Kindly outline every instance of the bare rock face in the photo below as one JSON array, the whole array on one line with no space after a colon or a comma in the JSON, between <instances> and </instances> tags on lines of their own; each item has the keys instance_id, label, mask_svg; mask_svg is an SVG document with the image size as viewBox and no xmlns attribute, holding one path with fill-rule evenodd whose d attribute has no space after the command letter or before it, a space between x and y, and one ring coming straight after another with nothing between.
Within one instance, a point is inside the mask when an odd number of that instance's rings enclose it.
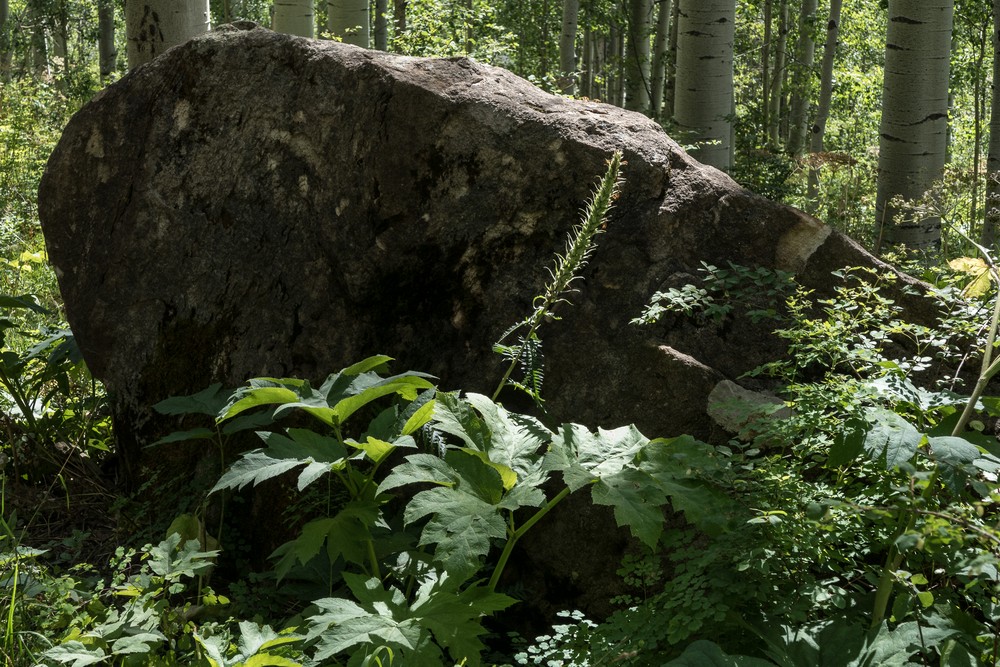
<instances>
[{"instance_id":1,"label":"bare rock face","mask_svg":"<svg viewBox=\"0 0 1000 667\"><path fill-rule=\"evenodd\" d=\"M374 353L396 357L395 369L433 372L442 387L490 392L503 370L490 346L507 327L526 315L596 179L615 148L626 154L625 187L571 305L543 329L548 407L556 418L610 427L633 422L648 435L723 435L706 415L707 397L720 380L733 379L781 350L764 326L736 320L719 327L638 328L629 324L656 290L688 282L703 261L794 270L805 284L824 285L835 268L876 262L853 242L800 212L752 196L723 174L688 157L651 119L615 107L548 95L506 71L464 59L419 60L244 27L226 28L173 49L106 89L72 119L49 163L39 194L43 227L73 329L93 374L104 382L112 399L121 450L134 466L143 445L175 428L148 407L167 396L193 393L216 381L235 387L253 375L321 377Z\"/></svg>"}]
</instances>

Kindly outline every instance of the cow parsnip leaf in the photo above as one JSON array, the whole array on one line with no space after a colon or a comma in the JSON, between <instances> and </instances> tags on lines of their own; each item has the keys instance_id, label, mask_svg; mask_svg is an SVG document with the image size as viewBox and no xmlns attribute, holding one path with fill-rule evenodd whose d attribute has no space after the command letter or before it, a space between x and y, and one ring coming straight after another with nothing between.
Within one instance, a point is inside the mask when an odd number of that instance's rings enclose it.
<instances>
[{"instance_id":1,"label":"cow parsnip leaf","mask_svg":"<svg viewBox=\"0 0 1000 667\"><path fill-rule=\"evenodd\" d=\"M870 408L866 414L871 425L865 436L864 448L872 460L884 463L887 469L891 469L913 458L922 440L923 436L919 431L902 417L894 412L881 408Z\"/></svg>"}]
</instances>

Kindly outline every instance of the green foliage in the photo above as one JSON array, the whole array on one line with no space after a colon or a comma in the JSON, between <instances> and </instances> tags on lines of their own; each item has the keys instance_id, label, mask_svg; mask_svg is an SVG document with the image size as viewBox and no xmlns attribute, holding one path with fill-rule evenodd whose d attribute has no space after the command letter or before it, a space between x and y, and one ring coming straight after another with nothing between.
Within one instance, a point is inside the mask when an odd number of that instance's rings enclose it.
<instances>
[{"instance_id":1,"label":"green foliage","mask_svg":"<svg viewBox=\"0 0 1000 667\"><path fill-rule=\"evenodd\" d=\"M389 358L378 355L331 375L317 387L298 379L257 378L231 393L214 386L191 396L168 399L157 406L164 413L214 416L215 429L196 429L163 439L160 446L186 438L225 437L226 429L249 419L265 447L243 453L224 473L212 493L223 494L293 476L299 493L327 479L326 509L305 521L300 534L273 553L277 579L298 577L308 571L326 571L320 580L328 595L314 598L311 611L299 620L307 652L315 661L342 659L353 665L391 655L411 665L440 665L445 657L469 665L481 664L483 619L509 607L516 600L496 592L498 581L518 540L570 493L589 487L593 502L612 507L618 523L651 548L655 546L663 529L663 505L670 501L690 518L718 530L725 522L723 496L708 483L691 478L692 467L717 470L712 448L691 438L649 440L633 427L595 431L570 423L553 432L533 417L511 413L485 396L436 392L425 374L382 375ZM297 414L310 420L315 428L282 427L280 422ZM436 441L430 453L422 451L417 439ZM199 524L187 533L201 535Z\"/></svg>"}]
</instances>

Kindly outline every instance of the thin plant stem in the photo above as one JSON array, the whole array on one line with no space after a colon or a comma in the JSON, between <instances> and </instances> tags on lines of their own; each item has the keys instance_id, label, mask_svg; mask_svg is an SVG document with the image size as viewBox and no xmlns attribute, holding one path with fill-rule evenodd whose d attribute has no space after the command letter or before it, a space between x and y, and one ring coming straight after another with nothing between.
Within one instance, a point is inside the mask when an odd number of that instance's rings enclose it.
<instances>
[{"instance_id":1,"label":"thin plant stem","mask_svg":"<svg viewBox=\"0 0 1000 667\"><path fill-rule=\"evenodd\" d=\"M975 386L965 405L962 414L953 429L951 435L957 438L963 432L975 411L975 407L990 381L1000 370L1000 358L993 359L993 350L1000 321L1000 275L988 251L956 228L957 232L978 249L987 265L992 277L998 288L998 293L995 299L983 355L981 370ZM915 526L917 515L922 511L914 507L900 515L897 529L893 536L876 592L871 627L878 627L884 619L893 587L894 574L899 568L904 558L896 543L900 537ZM936 465L919 497L919 502L928 502L937 486L940 467Z\"/></svg>"},{"instance_id":2,"label":"thin plant stem","mask_svg":"<svg viewBox=\"0 0 1000 667\"><path fill-rule=\"evenodd\" d=\"M489 591L494 592L508 560L518 540L550 511L554 507L571 493L570 487L565 487L544 506L519 528L513 532L507 541L488 584Z\"/></svg>"},{"instance_id":3,"label":"thin plant stem","mask_svg":"<svg viewBox=\"0 0 1000 667\"><path fill-rule=\"evenodd\" d=\"M534 311L525 321L508 331L504 337L523 327L528 329L522 340L526 342L532 340L541 324L551 317L551 309L560 302L568 302L567 294L573 290L571 286L587 263L596 246L595 237L603 231L608 213L617 197L622 182L620 176L623 157L621 151L615 151L608 161L608 169L598 184L585 210L581 222L575 226L568 236L565 255L556 254L555 269L549 269L550 279L543 294L535 298ZM494 402L508 382L513 371L521 359L522 343L491 397Z\"/></svg>"}]
</instances>

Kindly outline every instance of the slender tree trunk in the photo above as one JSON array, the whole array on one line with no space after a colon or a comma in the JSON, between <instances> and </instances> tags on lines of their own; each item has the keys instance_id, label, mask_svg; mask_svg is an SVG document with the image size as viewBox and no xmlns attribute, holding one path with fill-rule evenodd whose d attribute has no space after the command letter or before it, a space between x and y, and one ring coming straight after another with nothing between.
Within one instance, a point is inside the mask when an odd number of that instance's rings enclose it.
<instances>
[{"instance_id":1,"label":"slender tree trunk","mask_svg":"<svg viewBox=\"0 0 1000 667\"><path fill-rule=\"evenodd\" d=\"M665 88L663 104L661 115L661 120L672 120L676 94L676 72L679 14L681 0L674 0L670 23L670 30L664 87Z\"/></svg>"},{"instance_id":2,"label":"slender tree trunk","mask_svg":"<svg viewBox=\"0 0 1000 667\"><path fill-rule=\"evenodd\" d=\"M822 153L824 149L824 135L832 100L833 78L836 52L839 34L842 0L831 0L821 70L820 92L815 121L811 128L810 137L810 151L815 154ZM819 165L814 162L809 172L808 183L808 199L810 203L811 212L815 212L815 203L818 196L819 184Z\"/></svg>"},{"instance_id":3,"label":"slender tree trunk","mask_svg":"<svg viewBox=\"0 0 1000 667\"><path fill-rule=\"evenodd\" d=\"M651 78L651 112L654 119L660 118L664 95L664 87L669 44L670 18L672 11L672 0L657 0L657 17L653 50L653 58Z\"/></svg>"},{"instance_id":4,"label":"slender tree trunk","mask_svg":"<svg viewBox=\"0 0 1000 667\"><path fill-rule=\"evenodd\" d=\"M996 232L1000 224L1000 0L993 0L993 32L992 37L993 61L992 93L989 125L990 135L986 168L987 176L987 189L984 222L981 238L982 245L991 250L996 246Z\"/></svg>"},{"instance_id":5,"label":"slender tree trunk","mask_svg":"<svg viewBox=\"0 0 1000 667\"><path fill-rule=\"evenodd\" d=\"M273 0L272 29L277 32L311 38L315 37L315 20L313 0Z\"/></svg>"},{"instance_id":6,"label":"slender tree trunk","mask_svg":"<svg viewBox=\"0 0 1000 667\"><path fill-rule=\"evenodd\" d=\"M36 76L47 76L49 72L49 56L42 10L39 6L38 0L31 0L27 6L28 17L31 27L29 56L32 70Z\"/></svg>"},{"instance_id":7,"label":"slender tree trunk","mask_svg":"<svg viewBox=\"0 0 1000 667\"><path fill-rule=\"evenodd\" d=\"M764 0L763 9L763 42L761 52L761 104L760 111L763 142L767 143L767 132L769 125L768 115L770 107L769 102L770 89L772 24L772 0Z\"/></svg>"},{"instance_id":8,"label":"slender tree trunk","mask_svg":"<svg viewBox=\"0 0 1000 667\"><path fill-rule=\"evenodd\" d=\"M560 90L567 95L572 95L576 93L577 86L576 42L580 4L579 0L563 0L562 27L559 46L560 58Z\"/></svg>"},{"instance_id":9,"label":"slender tree trunk","mask_svg":"<svg viewBox=\"0 0 1000 667\"><path fill-rule=\"evenodd\" d=\"M375 7L375 49L383 51L388 51L388 0L376 0Z\"/></svg>"},{"instance_id":10,"label":"slender tree trunk","mask_svg":"<svg viewBox=\"0 0 1000 667\"><path fill-rule=\"evenodd\" d=\"M627 0L627 48L625 62L625 104L626 108L648 114L650 107L650 36L652 4L650 0Z\"/></svg>"},{"instance_id":11,"label":"slender tree trunk","mask_svg":"<svg viewBox=\"0 0 1000 667\"><path fill-rule=\"evenodd\" d=\"M691 154L704 163L726 171L732 167L732 153L733 63L735 0L681 0L675 105L674 119L686 142L698 146Z\"/></svg>"},{"instance_id":12,"label":"slender tree trunk","mask_svg":"<svg viewBox=\"0 0 1000 667\"><path fill-rule=\"evenodd\" d=\"M584 30L582 49L582 61L579 86L579 94L583 97L591 98L594 97L593 90L594 52L594 37L593 32L589 27Z\"/></svg>"},{"instance_id":13,"label":"slender tree trunk","mask_svg":"<svg viewBox=\"0 0 1000 667\"><path fill-rule=\"evenodd\" d=\"M407 26L407 0L394 0L393 5L393 15L394 33L396 37L398 37L405 33Z\"/></svg>"},{"instance_id":14,"label":"slender tree trunk","mask_svg":"<svg viewBox=\"0 0 1000 667\"><path fill-rule=\"evenodd\" d=\"M128 61L130 70L151 60L173 46L181 44L210 29L209 0L146 0L142 2L135 0L127 0L125 7L125 15Z\"/></svg>"},{"instance_id":15,"label":"slender tree trunk","mask_svg":"<svg viewBox=\"0 0 1000 667\"><path fill-rule=\"evenodd\" d=\"M0 0L0 80L5 82L10 80L10 63L11 59L10 40L8 34L7 24L9 20L9 0Z\"/></svg>"},{"instance_id":16,"label":"slender tree trunk","mask_svg":"<svg viewBox=\"0 0 1000 667\"><path fill-rule=\"evenodd\" d=\"M817 7L817 0L802 0L799 22L799 31L796 52L796 66L793 71L789 125L789 135L787 147L789 153L796 156L801 155L805 147L808 123L808 115L813 63L815 54L815 43L812 33Z\"/></svg>"},{"instance_id":17,"label":"slender tree trunk","mask_svg":"<svg viewBox=\"0 0 1000 667\"><path fill-rule=\"evenodd\" d=\"M770 107L768 115L769 122L768 129L768 135L769 145L773 151L780 147L781 125L781 118L784 82L787 70L786 66L787 54L787 39L789 28L789 11L788 0L779 0L778 34L775 48L773 76L770 81L769 103Z\"/></svg>"},{"instance_id":18,"label":"slender tree trunk","mask_svg":"<svg viewBox=\"0 0 1000 667\"><path fill-rule=\"evenodd\" d=\"M970 233L979 220L979 177L982 154L982 119L984 114L983 73L983 68L986 52L986 44L989 39L990 31L988 25L984 23L981 27L977 49L978 50L974 74L973 86L974 98L974 150L970 199L971 197L969 225Z\"/></svg>"},{"instance_id":19,"label":"slender tree trunk","mask_svg":"<svg viewBox=\"0 0 1000 667\"><path fill-rule=\"evenodd\" d=\"M937 217L923 218L901 210L891 202L897 197L907 201L919 200L943 174L947 148L949 70L954 0L889 0L886 51L876 209L876 246L904 246L914 252L934 254L940 249L941 221Z\"/></svg>"},{"instance_id":20,"label":"slender tree trunk","mask_svg":"<svg viewBox=\"0 0 1000 667\"><path fill-rule=\"evenodd\" d=\"M328 5L328 31L346 43L368 48L370 44L370 33L369 0L329 0Z\"/></svg>"},{"instance_id":21,"label":"slender tree trunk","mask_svg":"<svg viewBox=\"0 0 1000 667\"><path fill-rule=\"evenodd\" d=\"M115 70L117 53L115 42L115 32L114 7L111 0L99 0L98 7L99 39L99 71L102 78L108 78Z\"/></svg>"}]
</instances>

